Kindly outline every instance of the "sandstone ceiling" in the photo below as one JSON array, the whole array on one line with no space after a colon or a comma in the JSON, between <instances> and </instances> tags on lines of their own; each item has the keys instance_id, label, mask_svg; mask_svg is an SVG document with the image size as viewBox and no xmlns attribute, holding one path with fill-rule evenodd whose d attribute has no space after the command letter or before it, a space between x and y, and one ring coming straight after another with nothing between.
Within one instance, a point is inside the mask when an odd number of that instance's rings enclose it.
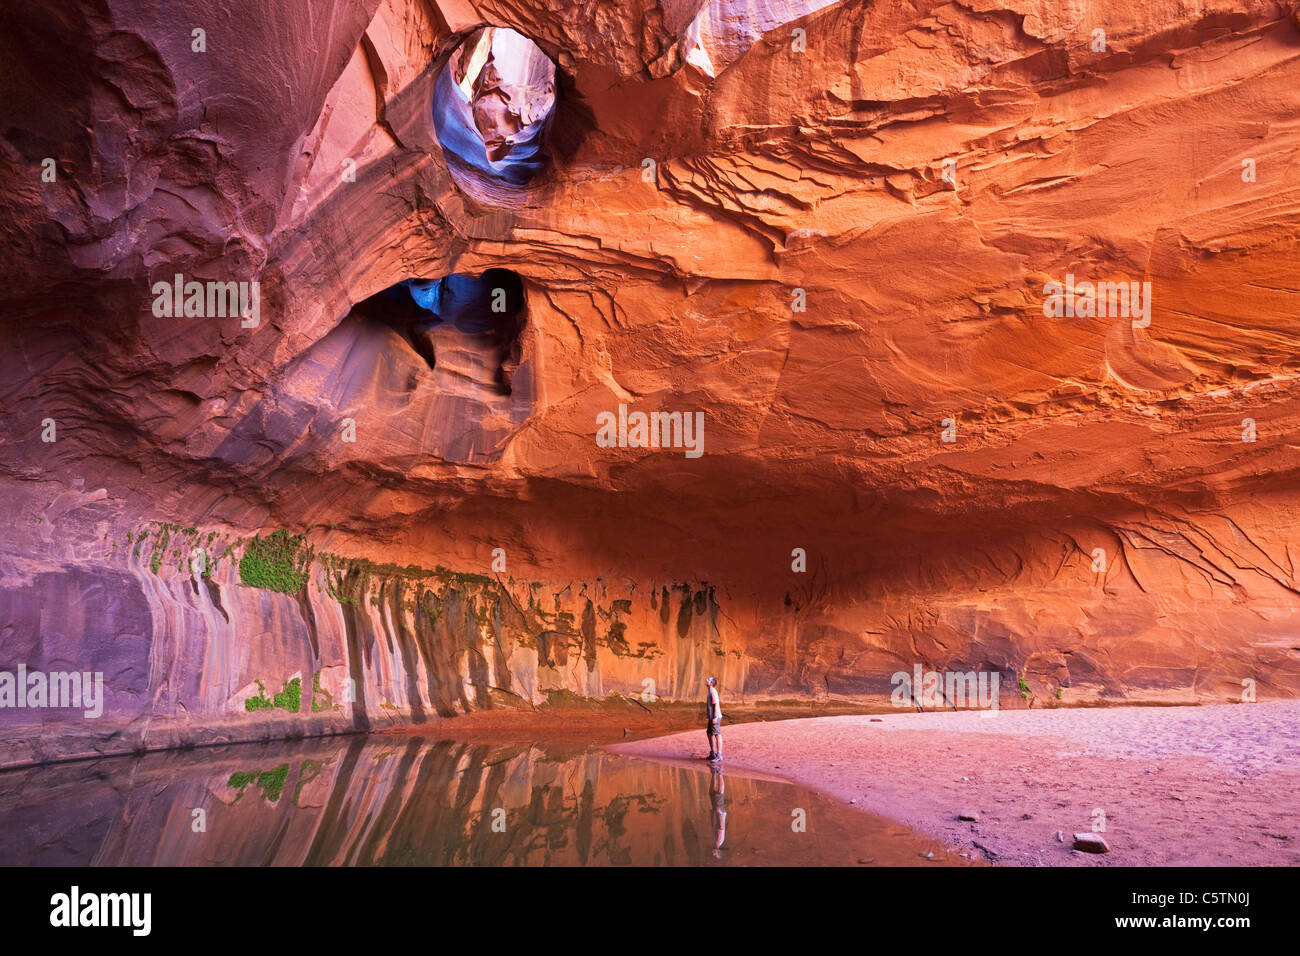
<instances>
[{"instance_id":1,"label":"sandstone ceiling","mask_svg":"<svg viewBox=\"0 0 1300 956\"><path fill-rule=\"evenodd\" d=\"M1290 0L970 0L966 2L378 0L9 3L0 14L0 232L3 236L0 472L21 542L42 518L76 510L256 530L286 527L353 554L480 565L498 544L534 575L660 574L788 595L791 548L807 548L822 582L794 587L834 605L906 594L987 605L989 591L1015 583L1023 626L1042 618L1029 591L1102 588L1088 556L1099 546L1112 556L1123 595L1177 591L1183 636L1224 613L1239 637L1256 625L1286 658L1297 613L1300 325L1300 6ZM463 40L487 24L529 36L557 65L545 169L522 187L451 171L435 130L435 85ZM504 395L470 370L488 360L455 342L433 343L434 365L383 316L382 293L400 283L507 268L521 277L527 308ZM261 283L260 323L154 315L152 286L175 276ZM597 415L631 409L705 413L705 454L596 445ZM1045 285L1077 281L1150 283L1149 325L1126 316L1046 316ZM46 419L57 421L58 441L41 441Z\"/></svg>"}]
</instances>

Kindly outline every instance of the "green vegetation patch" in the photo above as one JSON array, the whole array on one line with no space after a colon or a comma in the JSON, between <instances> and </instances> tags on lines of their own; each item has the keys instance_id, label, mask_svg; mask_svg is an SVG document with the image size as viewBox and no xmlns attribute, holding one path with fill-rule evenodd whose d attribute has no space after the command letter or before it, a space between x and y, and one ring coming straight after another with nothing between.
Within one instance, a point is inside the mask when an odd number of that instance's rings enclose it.
<instances>
[{"instance_id":1,"label":"green vegetation patch","mask_svg":"<svg viewBox=\"0 0 1300 956\"><path fill-rule=\"evenodd\" d=\"M277 693L273 699L275 707L292 712L298 712L301 704L301 679L295 677L284 685L281 693Z\"/></svg>"},{"instance_id":2,"label":"green vegetation patch","mask_svg":"<svg viewBox=\"0 0 1300 956\"><path fill-rule=\"evenodd\" d=\"M286 782L289 765L284 763L271 770L250 772L234 772L228 780L228 786L238 790L240 798L249 784L255 784L261 792L263 798L272 803L277 802L283 791Z\"/></svg>"},{"instance_id":3,"label":"green vegetation patch","mask_svg":"<svg viewBox=\"0 0 1300 956\"><path fill-rule=\"evenodd\" d=\"M169 569L174 561L177 572L184 572L188 569L206 579L211 579L223 559L233 552L228 546L224 553L214 558L210 549L218 534L212 530L205 535L194 526L182 526L175 523L154 521L147 527L126 533L126 541L133 557L145 557L152 573L160 575L165 564ZM113 552L118 547L114 541Z\"/></svg>"},{"instance_id":4,"label":"green vegetation patch","mask_svg":"<svg viewBox=\"0 0 1300 956\"><path fill-rule=\"evenodd\" d=\"M256 537L246 545L239 567L242 583L292 595L300 593L305 586L312 554L310 549L304 547L305 536L301 535L289 535L284 529L273 533L266 538Z\"/></svg>"},{"instance_id":5,"label":"green vegetation patch","mask_svg":"<svg viewBox=\"0 0 1300 956\"><path fill-rule=\"evenodd\" d=\"M246 699L245 704L246 711L253 712L263 710L270 710L274 708L272 701L265 696L265 685L259 680L257 680L259 691L258 695Z\"/></svg>"},{"instance_id":6,"label":"green vegetation patch","mask_svg":"<svg viewBox=\"0 0 1300 956\"><path fill-rule=\"evenodd\" d=\"M311 711L314 713L327 710L335 709L332 695L321 687L320 682L321 671L317 670L313 672L312 684L313 696L312 694ZM322 699L318 701L318 694Z\"/></svg>"},{"instance_id":7,"label":"green vegetation patch","mask_svg":"<svg viewBox=\"0 0 1300 956\"><path fill-rule=\"evenodd\" d=\"M276 709L280 709L295 713L299 711L301 702L301 679L296 677L282 685L282 690L271 698L265 697L265 686L261 680L256 680L260 692L256 695L245 700L245 711L253 712Z\"/></svg>"}]
</instances>

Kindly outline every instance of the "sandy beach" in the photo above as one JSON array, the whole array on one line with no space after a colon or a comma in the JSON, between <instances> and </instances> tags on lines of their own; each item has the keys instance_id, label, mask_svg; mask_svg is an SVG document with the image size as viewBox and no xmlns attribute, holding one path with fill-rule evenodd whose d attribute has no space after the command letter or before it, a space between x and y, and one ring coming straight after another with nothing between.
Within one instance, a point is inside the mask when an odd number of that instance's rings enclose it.
<instances>
[{"instance_id":1,"label":"sandy beach","mask_svg":"<svg viewBox=\"0 0 1300 956\"><path fill-rule=\"evenodd\" d=\"M1146 866L1151 865L1300 865L1300 701L1196 707L1128 707L987 712L976 711L829 717L724 726L725 770L783 777L942 839L956 851L1000 865ZM675 761L707 754L706 736L699 730L610 746L616 752ZM1087 853L1072 849L1073 833L1095 832L1103 823L1109 854Z\"/></svg>"}]
</instances>

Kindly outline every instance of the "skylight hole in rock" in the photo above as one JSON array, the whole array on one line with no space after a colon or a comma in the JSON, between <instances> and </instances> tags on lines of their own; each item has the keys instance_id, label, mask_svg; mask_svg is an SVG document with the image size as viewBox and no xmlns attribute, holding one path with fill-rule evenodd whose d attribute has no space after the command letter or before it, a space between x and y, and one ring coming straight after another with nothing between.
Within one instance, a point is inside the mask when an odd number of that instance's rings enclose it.
<instances>
[{"instance_id":1,"label":"skylight hole in rock","mask_svg":"<svg viewBox=\"0 0 1300 956\"><path fill-rule=\"evenodd\" d=\"M545 143L557 100L555 64L532 40L509 28L482 27L469 34L451 55L435 85L433 109L435 129L450 171L459 186L479 199L502 204L510 203L547 166Z\"/></svg>"}]
</instances>

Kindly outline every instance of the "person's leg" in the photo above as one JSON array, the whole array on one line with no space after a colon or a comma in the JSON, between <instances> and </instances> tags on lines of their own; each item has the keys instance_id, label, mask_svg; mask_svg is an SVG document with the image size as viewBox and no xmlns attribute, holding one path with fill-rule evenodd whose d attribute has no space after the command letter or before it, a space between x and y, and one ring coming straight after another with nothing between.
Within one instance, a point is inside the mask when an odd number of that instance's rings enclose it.
<instances>
[{"instance_id":1,"label":"person's leg","mask_svg":"<svg viewBox=\"0 0 1300 956\"><path fill-rule=\"evenodd\" d=\"M714 738L711 729L707 729L706 734L709 744L709 757L713 757L716 752L714 742Z\"/></svg>"},{"instance_id":2,"label":"person's leg","mask_svg":"<svg viewBox=\"0 0 1300 956\"><path fill-rule=\"evenodd\" d=\"M715 753L721 758L722 756L722 750L720 726L719 724L715 737L716 743Z\"/></svg>"}]
</instances>

